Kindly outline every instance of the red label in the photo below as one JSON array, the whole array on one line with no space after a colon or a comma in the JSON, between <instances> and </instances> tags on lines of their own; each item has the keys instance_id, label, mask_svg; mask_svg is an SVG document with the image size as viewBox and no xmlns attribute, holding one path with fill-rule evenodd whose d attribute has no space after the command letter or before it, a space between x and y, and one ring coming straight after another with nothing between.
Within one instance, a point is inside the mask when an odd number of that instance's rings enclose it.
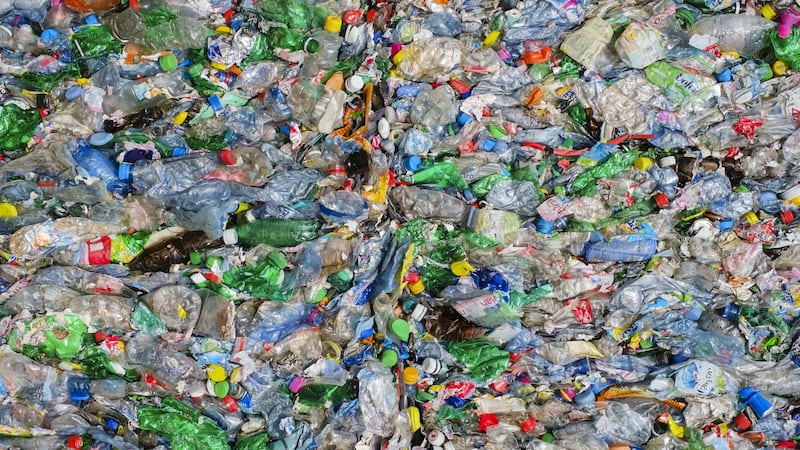
<instances>
[{"instance_id":1,"label":"red label","mask_svg":"<svg viewBox=\"0 0 800 450\"><path fill-rule=\"evenodd\" d=\"M91 265L101 265L110 263L111 249L111 238L108 236L103 236L92 240L86 241L86 262Z\"/></svg>"}]
</instances>

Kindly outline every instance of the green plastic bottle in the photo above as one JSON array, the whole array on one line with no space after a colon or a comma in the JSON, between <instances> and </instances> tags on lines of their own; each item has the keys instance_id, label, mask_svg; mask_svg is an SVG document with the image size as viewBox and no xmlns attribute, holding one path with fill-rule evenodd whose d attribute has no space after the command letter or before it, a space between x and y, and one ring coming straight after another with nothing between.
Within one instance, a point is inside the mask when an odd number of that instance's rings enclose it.
<instances>
[{"instance_id":1,"label":"green plastic bottle","mask_svg":"<svg viewBox=\"0 0 800 450\"><path fill-rule=\"evenodd\" d=\"M310 220L262 219L244 224L232 229L225 230L223 237L225 244L230 245L240 243L251 246L265 244L274 247L291 247L317 238L321 222Z\"/></svg>"},{"instance_id":2,"label":"green plastic bottle","mask_svg":"<svg viewBox=\"0 0 800 450\"><path fill-rule=\"evenodd\" d=\"M307 36L301 32L284 27L274 27L269 30L267 34L267 39L268 43L271 48L279 48L293 51L304 50L310 53L316 52L319 47L319 43L315 40Z\"/></svg>"}]
</instances>

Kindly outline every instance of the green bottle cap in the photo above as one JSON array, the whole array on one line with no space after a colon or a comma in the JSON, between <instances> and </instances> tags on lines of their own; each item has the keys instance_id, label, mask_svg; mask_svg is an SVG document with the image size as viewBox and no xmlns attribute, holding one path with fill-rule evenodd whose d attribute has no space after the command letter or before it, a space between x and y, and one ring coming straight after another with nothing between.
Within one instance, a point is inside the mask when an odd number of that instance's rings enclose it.
<instances>
[{"instance_id":1,"label":"green bottle cap","mask_svg":"<svg viewBox=\"0 0 800 450\"><path fill-rule=\"evenodd\" d=\"M393 367L397 364L398 360L398 355L396 351L392 349L385 349L381 354L381 363L388 367Z\"/></svg>"},{"instance_id":2,"label":"green bottle cap","mask_svg":"<svg viewBox=\"0 0 800 450\"><path fill-rule=\"evenodd\" d=\"M316 53L319 49L319 43L317 40L313 39L309 39L305 42L304 46L304 50L309 53Z\"/></svg>"},{"instance_id":3,"label":"green bottle cap","mask_svg":"<svg viewBox=\"0 0 800 450\"><path fill-rule=\"evenodd\" d=\"M555 438L553 434L551 433L545 433L541 438L542 441L550 443L554 442Z\"/></svg>"},{"instance_id":4,"label":"green bottle cap","mask_svg":"<svg viewBox=\"0 0 800 450\"><path fill-rule=\"evenodd\" d=\"M230 388L230 383L226 380L214 383L214 392L218 398L222 398L229 394Z\"/></svg>"},{"instance_id":5,"label":"green bottle cap","mask_svg":"<svg viewBox=\"0 0 800 450\"><path fill-rule=\"evenodd\" d=\"M287 266L288 262L284 255L280 252L276 251L268 253L267 257L270 262L278 268L283 269Z\"/></svg>"},{"instance_id":6,"label":"green bottle cap","mask_svg":"<svg viewBox=\"0 0 800 450\"><path fill-rule=\"evenodd\" d=\"M170 53L160 57L159 60L159 64L162 70L166 72L169 72L176 69L178 65L178 61L174 54Z\"/></svg>"},{"instance_id":7,"label":"green bottle cap","mask_svg":"<svg viewBox=\"0 0 800 450\"><path fill-rule=\"evenodd\" d=\"M326 291L325 289L321 289L316 292L316 293L313 298L309 299L309 303L312 304L316 304L320 303L325 297L326 295Z\"/></svg>"},{"instance_id":8,"label":"green bottle cap","mask_svg":"<svg viewBox=\"0 0 800 450\"><path fill-rule=\"evenodd\" d=\"M196 63L188 67L187 71L191 78L192 77L199 77L203 70L203 65L199 63Z\"/></svg>"},{"instance_id":9,"label":"green bottle cap","mask_svg":"<svg viewBox=\"0 0 800 450\"><path fill-rule=\"evenodd\" d=\"M397 337L403 341L408 341L410 334L410 327L407 321L403 319L396 319L391 322L390 327L392 331Z\"/></svg>"},{"instance_id":10,"label":"green bottle cap","mask_svg":"<svg viewBox=\"0 0 800 450\"><path fill-rule=\"evenodd\" d=\"M348 282L352 280L352 276L353 276L352 272L348 269L343 269L335 273L335 276L340 280L344 282Z\"/></svg>"},{"instance_id":11,"label":"green bottle cap","mask_svg":"<svg viewBox=\"0 0 800 450\"><path fill-rule=\"evenodd\" d=\"M201 264L202 260L202 255L198 252L192 252L189 254L190 262L193 265L197 265Z\"/></svg>"},{"instance_id":12,"label":"green bottle cap","mask_svg":"<svg viewBox=\"0 0 800 450\"><path fill-rule=\"evenodd\" d=\"M206 267L210 269L214 267L214 266L221 267L221 266L223 262L223 258L218 256L210 256L206 259L205 263Z\"/></svg>"}]
</instances>

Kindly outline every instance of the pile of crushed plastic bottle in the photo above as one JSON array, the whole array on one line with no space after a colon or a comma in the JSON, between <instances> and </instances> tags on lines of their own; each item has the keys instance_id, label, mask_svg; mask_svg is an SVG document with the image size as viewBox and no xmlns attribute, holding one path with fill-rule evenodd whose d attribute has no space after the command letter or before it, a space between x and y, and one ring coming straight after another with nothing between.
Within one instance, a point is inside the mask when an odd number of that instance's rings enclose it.
<instances>
[{"instance_id":1,"label":"pile of crushed plastic bottle","mask_svg":"<svg viewBox=\"0 0 800 450\"><path fill-rule=\"evenodd\" d=\"M800 4L783 0L498 0L0 0L0 447L25 449L456 450L794 449L800 441L800 74Z\"/></svg>"}]
</instances>

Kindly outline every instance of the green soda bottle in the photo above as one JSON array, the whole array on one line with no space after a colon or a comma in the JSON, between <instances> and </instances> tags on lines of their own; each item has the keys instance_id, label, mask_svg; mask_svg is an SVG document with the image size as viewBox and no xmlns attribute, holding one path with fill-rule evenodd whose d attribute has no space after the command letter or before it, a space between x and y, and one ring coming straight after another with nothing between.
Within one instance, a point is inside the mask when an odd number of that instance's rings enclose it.
<instances>
[{"instance_id":1,"label":"green soda bottle","mask_svg":"<svg viewBox=\"0 0 800 450\"><path fill-rule=\"evenodd\" d=\"M250 246L264 244L274 247L291 247L317 238L321 222L310 220L260 219L241 225L233 229L224 230L223 239L225 244L230 245L241 243Z\"/></svg>"}]
</instances>

